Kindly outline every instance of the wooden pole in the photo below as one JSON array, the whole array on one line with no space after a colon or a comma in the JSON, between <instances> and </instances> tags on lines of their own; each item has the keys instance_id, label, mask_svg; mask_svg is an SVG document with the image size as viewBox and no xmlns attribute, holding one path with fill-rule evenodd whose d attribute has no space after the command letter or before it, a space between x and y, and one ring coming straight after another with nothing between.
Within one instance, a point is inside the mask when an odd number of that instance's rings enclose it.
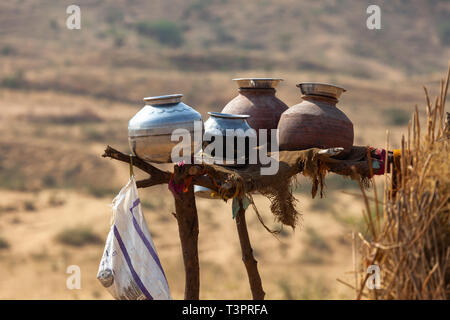
<instances>
[{"instance_id":1,"label":"wooden pole","mask_svg":"<svg viewBox=\"0 0 450 320\"><path fill-rule=\"evenodd\" d=\"M186 192L182 192L174 197L175 201L176 215L181 243L185 272L185 300L199 300L199 290L200 282L199 273L198 240L199 228L197 211L193 189L193 185L191 185Z\"/></svg>"},{"instance_id":2,"label":"wooden pole","mask_svg":"<svg viewBox=\"0 0 450 320\"><path fill-rule=\"evenodd\" d=\"M251 290L253 298L253 300L263 300L265 295L262 285L261 278L259 274L257 266L257 262L253 255L253 249L252 249L248 233L245 216L245 210L243 207L242 200L239 200L239 210L236 216L236 224L239 237L242 254L242 259L244 263L248 276Z\"/></svg>"}]
</instances>

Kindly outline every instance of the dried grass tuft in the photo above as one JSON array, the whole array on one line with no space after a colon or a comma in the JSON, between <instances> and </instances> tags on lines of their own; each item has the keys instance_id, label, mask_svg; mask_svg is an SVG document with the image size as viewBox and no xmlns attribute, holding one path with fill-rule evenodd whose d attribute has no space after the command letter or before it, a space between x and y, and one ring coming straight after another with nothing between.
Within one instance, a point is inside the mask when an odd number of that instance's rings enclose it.
<instances>
[{"instance_id":1,"label":"dried grass tuft","mask_svg":"<svg viewBox=\"0 0 450 320\"><path fill-rule=\"evenodd\" d=\"M408 136L402 138L399 163L391 168L390 174L385 173L383 201L379 200L374 187L375 215L369 207L370 199L361 187L366 206L365 215L366 224L371 236L365 238L362 234L358 234L362 242L362 272L356 285L357 300L363 296L375 299L448 299L450 290L450 274L449 270L450 246L450 227L449 223L450 203L450 156L449 152L450 124L450 114L445 115L445 105L449 82L450 66L446 80L441 81L439 94L434 100L430 99L427 89L425 88L427 119L425 128L421 128L417 106L408 127ZM381 273L381 288L369 290L366 283L371 274L365 273L369 265L379 265ZM385 148L389 149L389 132Z\"/></svg>"}]
</instances>

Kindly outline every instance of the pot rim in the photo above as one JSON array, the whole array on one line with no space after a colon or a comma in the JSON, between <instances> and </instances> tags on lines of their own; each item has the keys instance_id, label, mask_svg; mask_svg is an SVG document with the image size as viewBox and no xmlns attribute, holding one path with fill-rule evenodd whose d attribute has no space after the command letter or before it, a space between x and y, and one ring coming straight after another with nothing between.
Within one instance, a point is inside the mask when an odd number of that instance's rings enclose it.
<instances>
[{"instance_id":1,"label":"pot rim","mask_svg":"<svg viewBox=\"0 0 450 320\"><path fill-rule=\"evenodd\" d=\"M183 94L171 94L169 95L154 96L148 97L144 97L143 100L147 103L151 105L169 104L173 104L181 102L181 98L183 97Z\"/></svg>"},{"instance_id":2,"label":"pot rim","mask_svg":"<svg viewBox=\"0 0 450 320\"><path fill-rule=\"evenodd\" d=\"M250 118L250 115L240 115L224 113L216 112L208 112L208 116L209 115L213 117L220 118L233 119L237 120L238 119L243 120L241 119L246 119Z\"/></svg>"},{"instance_id":3,"label":"pot rim","mask_svg":"<svg viewBox=\"0 0 450 320\"><path fill-rule=\"evenodd\" d=\"M239 88L255 88L262 89L275 88L279 83L280 82L285 80L281 78L270 78L249 77L245 78L235 78L231 80L237 82Z\"/></svg>"},{"instance_id":4,"label":"pot rim","mask_svg":"<svg viewBox=\"0 0 450 320\"><path fill-rule=\"evenodd\" d=\"M302 94L307 95L316 95L332 97L332 98L339 99L342 93L347 91L345 88L331 84L327 83L317 82L303 82L296 85L301 90ZM307 89L303 86L312 86L312 88ZM336 89L334 90L330 90L331 88ZM321 90L323 89L329 89L327 90Z\"/></svg>"}]
</instances>

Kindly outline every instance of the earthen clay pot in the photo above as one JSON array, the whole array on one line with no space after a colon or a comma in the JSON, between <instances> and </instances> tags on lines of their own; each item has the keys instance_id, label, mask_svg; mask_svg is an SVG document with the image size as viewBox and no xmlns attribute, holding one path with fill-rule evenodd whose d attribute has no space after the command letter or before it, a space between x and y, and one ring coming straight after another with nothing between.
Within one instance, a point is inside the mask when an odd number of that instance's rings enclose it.
<instances>
[{"instance_id":1,"label":"earthen clay pot","mask_svg":"<svg viewBox=\"0 0 450 320\"><path fill-rule=\"evenodd\" d=\"M303 102L293 106L283 113L278 124L279 134L279 144L280 150L301 150L315 147L320 148L343 147L344 151L341 156L349 152L353 144L354 135L353 124L345 114L335 106L339 97L346 90L342 88L328 84L314 83L303 83L296 86L301 88Z\"/></svg>"},{"instance_id":2,"label":"earthen clay pot","mask_svg":"<svg viewBox=\"0 0 450 320\"><path fill-rule=\"evenodd\" d=\"M276 129L280 118L281 114L288 109L287 105L275 96L275 87L283 79L263 78L242 78L238 79L232 79L239 85L239 95L232 100L223 108L222 113L242 115L251 115L247 121L251 128L255 129L258 135L260 129L268 129L268 141L270 145L270 133L269 129Z\"/></svg>"}]
</instances>

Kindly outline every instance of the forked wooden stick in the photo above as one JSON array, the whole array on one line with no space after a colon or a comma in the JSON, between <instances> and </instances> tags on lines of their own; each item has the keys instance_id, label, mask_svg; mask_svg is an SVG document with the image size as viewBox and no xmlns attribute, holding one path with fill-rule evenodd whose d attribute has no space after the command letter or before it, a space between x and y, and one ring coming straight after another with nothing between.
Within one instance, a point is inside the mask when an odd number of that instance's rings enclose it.
<instances>
[{"instance_id":1,"label":"forked wooden stick","mask_svg":"<svg viewBox=\"0 0 450 320\"><path fill-rule=\"evenodd\" d=\"M257 266L257 262L253 255L253 249L252 249L248 233L245 216L245 210L243 207L242 200L239 199L239 210L236 216L236 224L239 237L242 254L242 259L244 263L248 276L253 299L254 300L263 300L265 295L262 285L261 278Z\"/></svg>"}]
</instances>

